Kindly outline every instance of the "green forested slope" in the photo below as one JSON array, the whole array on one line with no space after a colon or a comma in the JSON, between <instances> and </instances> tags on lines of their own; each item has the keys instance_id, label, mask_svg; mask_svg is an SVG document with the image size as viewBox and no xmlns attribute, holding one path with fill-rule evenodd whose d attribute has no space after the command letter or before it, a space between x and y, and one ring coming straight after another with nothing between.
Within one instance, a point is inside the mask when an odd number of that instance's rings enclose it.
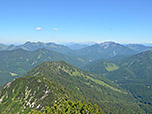
<instances>
[{"instance_id":1,"label":"green forested slope","mask_svg":"<svg viewBox=\"0 0 152 114\"><path fill-rule=\"evenodd\" d=\"M79 98L81 99L80 95L79 97L75 92L75 94L71 91L68 90L64 87L56 83L51 81L44 77L38 77L34 76L36 77L23 77L19 78L12 82L8 83L0 93L1 96L0 101L0 113L3 114L17 114L19 111L20 113L22 112L26 113L33 109L39 110L44 109L45 106L51 106L56 102L61 99L64 99L75 100Z\"/></svg>"},{"instance_id":2,"label":"green forested slope","mask_svg":"<svg viewBox=\"0 0 152 114\"><path fill-rule=\"evenodd\" d=\"M101 61L95 62L86 66L86 70L102 75L109 79L118 84L122 87L126 89L131 92L135 99L136 97L137 101L141 103L140 105L148 114L152 113L152 97L151 99L152 93L152 55L152 51L147 51L133 56L126 59L115 62L109 61ZM109 71L106 66L105 63L112 64L109 66L111 70ZM116 65L113 65L114 64Z\"/></svg>"},{"instance_id":3,"label":"green forested slope","mask_svg":"<svg viewBox=\"0 0 152 114\"><path fill-rule=\"evenodd\" d=\"M43 111L44 107L47 106L52 107L54 103L58 101L62 98L66 100L70 100L75 101L80 100L83 102L90 102L93 104L97 104L101 108L104 113L111 114L109 113L116 114L134 114L132 113L140 114L144 114L145 112L136 104L136 100L126 91L125 91L118 86L106 79L101 77L97 78L98 76L90 73L82 71L79 69L62 61L60 62L45 62L39 65L35 68L26 74L22 77L14 80L13 82L9 83L1 90L0 95L0 110L2 114L7 112L8 113L13 114L18 112L22 112L26 113L30 111L30 110L34 108L36 110Z\"/></svg>"},{"instance_id":4,"label":"green forested slope","mask_svg":"<svg viewBox=\"0 0 152 114\"><path fill-rule=\"evenodd\" d=\"M94 104L96 103L97 104L101 107L104 112L109 113L111 112L116 113L120 112L123 113L127 111L128 113L137 112L141 113L142 111L136 103L135 99L127 92L123 90L118 86L104 78L96 78L99 77L95 75L87 72L81 71L81 70L66 63L62 61L60 62L47 62L43 63L32 70L25 75L26 76L44 76L48 78L53 81L57 82L66 87L74 91L85 98L86 98L87 101L89 101ZM117 109L119 110L114 110Z\"/></svg>"},{"instance_id":5,"label":"green forested slope","mask_svg":"<svg viewBox=\"0 0 152 114\"><path fill-rule=\"evenodd\" d=\"M63 100L58 101L60 102L54 103L54 104L51 108L49 107L45 107L45 108L43 112L35 110L30 111L28 114L47 114L45 113L50 114L102 114L102 112L100 108L99 109L97 105L94 105L94 107L91 103L87 104L88 103L83 103L80 101L75 102Z\"/></svg>"},{"instance_id":6,"label":"green forested slope","mask_svg":"<svg viewBox=\"0 0 152 114\"><path fill-rule=\"evenodd\" d=\"M83 60L78 57L72 57L68 56L52 51L48 50L43 48L44 49L39 49L35 51L28 51L21 49L14 50L10 51L0 51L0 80L0 84L5 84L7 82L11 81L17 77L21 76L39 64L45 61L59 61L63 60L67 62L76 66L80 66L84 64L85 64L85 60Z\"/></svg>"}]
</instances>

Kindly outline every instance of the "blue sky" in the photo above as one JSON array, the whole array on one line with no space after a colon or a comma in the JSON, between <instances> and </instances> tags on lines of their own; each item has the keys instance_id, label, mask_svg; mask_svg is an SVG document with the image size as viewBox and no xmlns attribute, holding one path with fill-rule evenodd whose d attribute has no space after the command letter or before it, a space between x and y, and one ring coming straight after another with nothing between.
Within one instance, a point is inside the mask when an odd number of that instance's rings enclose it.
<instances>
[{"instance_id":1,"label":"blue sky","mask_svg":"<svg viewBox=\"0 0 152 114\"><path fill-rule=\"evenodd\" d=\"M27 41L58 42L80 42L95 41L99 42L108 41L112 41L124 43L147 43L152 41L152 0L0 0L0 42L5 43L21 43Z\"/></svg>"}]
</instances>

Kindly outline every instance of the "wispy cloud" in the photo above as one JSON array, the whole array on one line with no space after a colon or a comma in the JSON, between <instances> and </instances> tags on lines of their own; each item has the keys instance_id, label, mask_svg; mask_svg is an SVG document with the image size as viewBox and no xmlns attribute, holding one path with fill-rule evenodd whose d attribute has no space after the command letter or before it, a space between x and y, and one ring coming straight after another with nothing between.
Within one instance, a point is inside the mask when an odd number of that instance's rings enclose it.
<instances>
[{"instance_id":1,"label":"wispy cloud","mask_svg":"<svg viewBox=\"0 0 152 114\"><path fill-rule=\"evenodd\" d=\"M152 43L152 41L147 42L150 43Z\"/></svg>"},{"instance_id":2,"label":"wispy cloud","mask_svg":"<svg viewBox=\"0 0 152 114\"><path fill-rule=\"evenodd\" d=\"M51 29L54 31L58 31L60 29L56 28Z\"/></svg>"},{"instance_id":3,"label":"wispy cloud","mask_svg":"<svg viewBox=\"0 0 152 114\"><path fill-rule=\"evenodd\" d=\"M42 28L41 27L37 27L37 28L34 29L36 30L42 30Z\"/></svg>"}]
</instances>

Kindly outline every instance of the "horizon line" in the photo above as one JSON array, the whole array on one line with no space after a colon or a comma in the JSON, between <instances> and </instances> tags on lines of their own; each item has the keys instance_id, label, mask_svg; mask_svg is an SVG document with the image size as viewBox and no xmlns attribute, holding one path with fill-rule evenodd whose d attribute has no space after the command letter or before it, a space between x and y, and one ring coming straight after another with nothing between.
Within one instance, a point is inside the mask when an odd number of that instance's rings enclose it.
<instances>
[{"instance_id":1,"label":"horizon line","mask_svg":"<svg viewBox=\"0 0 152 114\"><path fill-rule=\"evenodd\" d=\"M15 45L19 45L24 44L27 42L38 43L39 42L44 43L48 43L63 44L71 44L69 43L78 44L91 44L100 43L109 42L113 42L121 44L152 44L152 41L142 42L121 42L109 40L103 41L41 41L37 40L37 41L28 40L26 41L4 41L0 42L0 44L11 45L11 44Z\"/></svg>"}]
</instances>

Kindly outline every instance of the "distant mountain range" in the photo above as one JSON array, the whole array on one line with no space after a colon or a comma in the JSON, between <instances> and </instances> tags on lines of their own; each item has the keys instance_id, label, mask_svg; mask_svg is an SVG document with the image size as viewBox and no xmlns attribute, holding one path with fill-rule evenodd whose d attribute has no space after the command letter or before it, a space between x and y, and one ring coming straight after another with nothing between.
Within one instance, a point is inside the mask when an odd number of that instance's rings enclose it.
<instances>
[{"instance_id":1,"label":"distant mountain range","mask_svg":"<svg viewBox=\"0 0 152 114\"><path fill-rule=\"evenodd\" d=\"M117 43L111 42L103 42L105 43L95 44L91 46L89 46L79 50L77 50L77 54L80 56L83 56L90 59L92 61L97 60L103 58L101 59L106 59L117 56L124 56L133 55L137 53L137 52L125 46L121 45Z\"/></svg>"},{"instance_id":2,"label":"distant mountain range","mask_svg":"<svg viewBox=\"0 0 152 114\"><path fill-rule=\"evenodd\" d=\"M151 50L152 48L152 46L146 46L139 44L129 44L125 46L139 53L142 52L149 50Z\"/></svg>"},{"instance_id":3,"label":"distant mountain range","mask_svg":"<svg viewBox=\"0 0 152 114\"><path fill-rule=\"evenodd\" d=\"M91 44L93 45L87 44L72 43L62 45L53 43L34 42L33 42L27 42L25 43L20 45L14 46L16 45L8 45L0 44L0 50L8 50L23 49L29 51L34 51L38 49L43 48L60 53L70 56L81 56L86 59L88 59L91 61L97 60L100 59L105 59L117 56L125 56L132 55L152 49L152 47L148 46L147 46L136 44L121 45L121 44L113 42L106 42L97 44Z\"/></svg>"},{"instance_id":4,"label":"distant mountain range","mask_svg":"<svg viewBox=\"0 0 152 114\"><path fill-rule=\"evenodd\" d=\"M27 42L21 45L16 46L14 45L7 45L9 46L2 44L0 46L0 50L8 50L23 49L29 51L34 51L38 49L43 48L54 51L64 54L71 54L69 55L74 54L72 50L69 48L63 45L59 45L54 43L50 43L36 42Z\"/></svg>"},{"instance_id":5,"label":"distant mountain range","mask_svg":"<svg viewBox=\"0 0 152 114\"><path fill-rule=\"evenodd\" d=\"M45 62L39 65L32 70L30 71L22 77L14 80L13 82L7 84L0 92L0 113L26 113L33 109L39 110L43 110L45 106L53 106L51 105L61 99L71 100L74 101L79 100L87 102L95 103L99 105L106 114L111 113L118 114L123 113L121 114L128 113L126 114L139 113L143 114L145 113L136 102L136 101L131 95L131 94L121 88L103 77L97 78L100 77L96 75L88 72L85 72L73 66L68 64L63 61L59 62Z\"/></svg>"},{"instance_id":6,"label":"distant mountain range","mask_svg":"<svg viewBox=\"0 0 152 114\"><path fill-rule=\"evenodd\" d=\"M72 44L65 44L65 46L66 46L73 50L78 50L84 48L91 45L87 44L82 44L78 43L74 43Z\"/></svg>"}]
</instances>

